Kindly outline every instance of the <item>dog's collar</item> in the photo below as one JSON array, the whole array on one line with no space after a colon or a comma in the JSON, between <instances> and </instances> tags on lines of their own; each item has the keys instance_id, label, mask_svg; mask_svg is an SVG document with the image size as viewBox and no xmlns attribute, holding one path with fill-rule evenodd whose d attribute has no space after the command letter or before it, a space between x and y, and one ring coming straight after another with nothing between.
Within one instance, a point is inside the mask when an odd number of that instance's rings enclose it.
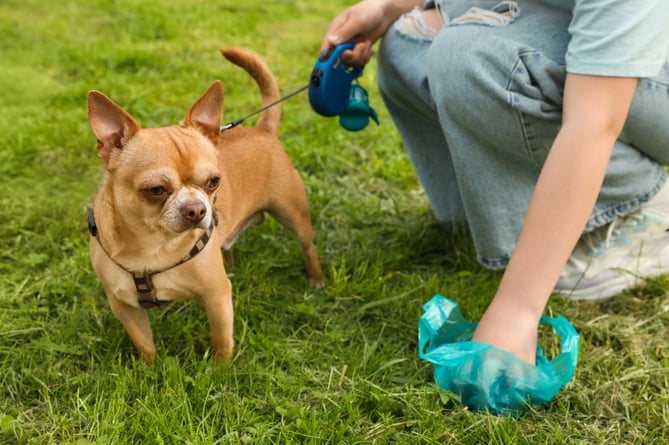
<instances>
[{"instance_id":1,"label":"dog's collar","mask_svg":"<svg viewBox=\"0 0 669 445\"><path fill-rule=\"evenodd\" d=\"M145 309L154 308L162 304L169 303L166 301L161 301L156 298L156 290L152 281L153 276L176 267L188 261L201 252L207 244L218 222L218 214L214 211L211 223L187 255L175 264L169 267L156 271L132 271L120 264L112 258L102 244L99 236L99 232L95 221L93 208L88 208L88 228L91 234L97 241L104 253L119 267L132 275L136 290L138 294L138 302L141 307Z\"/></svg>"}]
</instances>

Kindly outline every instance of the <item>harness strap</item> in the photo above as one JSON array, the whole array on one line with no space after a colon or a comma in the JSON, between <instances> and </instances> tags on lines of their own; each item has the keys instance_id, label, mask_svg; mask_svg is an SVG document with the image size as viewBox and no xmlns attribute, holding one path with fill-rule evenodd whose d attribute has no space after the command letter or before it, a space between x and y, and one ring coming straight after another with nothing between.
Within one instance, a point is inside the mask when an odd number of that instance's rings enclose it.
<instances>
[{"instance_id":1,"label":"harness strap","mask_svg":"<svg viewBox=\"0 0 669 445\"><path fill-rule=\"evenodd\" d=\"M133 280L138 296L138 304L145 309L151 309L169 303L169 301L161 301L156 298L157 291L153 283L152 277L157 274L164 272L180 265L191 259L202 251L207 244L218 222L218 214L214 211L212 222L195 244L188 254L175 264L167 268L157 271L131 271L114 260L109 254L100 241L99 232L95 221L93 208L88 208L88 228L91 235L95 238L105 254L118 266L125 271L132 275Z\"/></svg>"}]
</instances>

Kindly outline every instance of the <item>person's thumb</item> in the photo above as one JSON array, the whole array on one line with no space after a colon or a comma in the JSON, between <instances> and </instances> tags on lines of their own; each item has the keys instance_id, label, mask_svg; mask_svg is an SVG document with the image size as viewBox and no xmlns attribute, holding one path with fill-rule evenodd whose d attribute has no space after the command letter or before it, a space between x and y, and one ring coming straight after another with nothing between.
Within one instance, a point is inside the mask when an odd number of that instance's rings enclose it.
<instances>
[{"instance_id":1,"label":"person's thumb","mask_svg":"<svg viewBox=\"0 0 669 445\"><path fill-rule=\"evenodd\" d=\"M356 30L354 26L354 22L345 19L337 26L330 29L327 35L326 39L328 43L332 46L338 45L338 44L353 40L358 32Z\"/></svg>"}]
</instances>

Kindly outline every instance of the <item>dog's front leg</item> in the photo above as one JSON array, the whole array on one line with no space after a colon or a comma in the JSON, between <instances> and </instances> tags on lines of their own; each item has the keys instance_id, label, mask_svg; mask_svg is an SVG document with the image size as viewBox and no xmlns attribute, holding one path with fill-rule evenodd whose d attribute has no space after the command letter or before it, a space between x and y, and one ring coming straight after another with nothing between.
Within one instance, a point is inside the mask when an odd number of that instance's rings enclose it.
<instances>
[{"instance_id":1,"label":"dog's front leg","mask_svg":"<svg viewBox=\"0 0 669 445\"><path fill-rule=\"evenodd\" d=\"M203 297L200 300L206 312L210 326L213 352L215 361L227 361L231 356L234 348L233 329L234 312L231 291L231 284L226 277L227 285L222 289L218 289L217 292Z\"/></svg>"},{"instance_id":2,"label":"dog's front leg","mask_svg":"<svg viewBox=\"0 0 669 445\"><path fill-rule=\"evenodd\" d=\"M149 362L153 361L156 355L156 350L148 316L145 309L139 308L129 305L112 295L108 295L108 300L112 311L122 324L127 332L141 357Z\"/></svg>"}]
</instances>

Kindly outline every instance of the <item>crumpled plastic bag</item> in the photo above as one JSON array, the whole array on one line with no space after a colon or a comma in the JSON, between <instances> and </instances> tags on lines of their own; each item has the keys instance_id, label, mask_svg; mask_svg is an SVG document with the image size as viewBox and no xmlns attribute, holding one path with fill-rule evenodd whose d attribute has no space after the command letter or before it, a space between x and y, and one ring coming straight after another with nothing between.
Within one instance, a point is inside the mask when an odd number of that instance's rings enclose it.
<instances>
[{"instance_id":1,"label":"crumpled plastic bag","mask_svg":"<svg viewBox=\"0 0 669 445\"><path fill-rule=\"evenodd\" d=\"M578 360L580 336L564 316L554 318L543 316L540 324L551 324L560 340L560 353L549 361L538 344L535 365L531 365L511 354L494 346L470 340L478 323L466 320L461 313L457 303L440 295L436 295L423 305L423 314L419 321L419 357L433 364L435 380L440 389L459 395L462 404L472 410L515 416L523 414L529 405L537 406L549 402L573 377Z\"/></svg>"}]
</instances>

